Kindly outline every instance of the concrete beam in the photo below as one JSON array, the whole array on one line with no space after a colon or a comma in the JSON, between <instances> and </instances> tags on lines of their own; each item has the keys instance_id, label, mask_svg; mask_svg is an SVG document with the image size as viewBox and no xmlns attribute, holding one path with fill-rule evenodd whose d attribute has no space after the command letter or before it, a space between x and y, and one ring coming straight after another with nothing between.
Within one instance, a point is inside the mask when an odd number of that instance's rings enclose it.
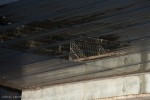
<instances>
[{"instance_id":1,"label":"concrete beam","mask_svg":"<svg viewBox=\"0 0 150 100\"><path fill-rule=\"evenodd\" d=\"M85 81L80 82L72 83L65 84L52 86L45 88L37 90L25 91L23 91L22 96L22 100L93 100L103 98L114 97L118 96L131 95L138 95L142 93L146 93L144 94L150 93L150 73L139 73L141 74L136 74L127 76L123 76L115 77L104 79L100 79Z\"/></svg>"},{"instance_id":2,"label":"concrete beam","mask_svg":"<svg viewBox=\"0 0 150 100\"><path fill-rule=\"evenodd\" d=\"M140 52L126 55L115 57L110 58L106 58L98 60L91 61L85 64L75 66L67 68L64 68L56 70L49 70L45 72L31 75L27 76L19 77L16 79L18 85L22 84L25 85L21 87L27 86L25 87L38 86L44 86L58 84L66 82L80 81L83 80L97 78L101 78L115 76L128 74L140 72L150 71L150 66L149 68L150 62L150 52L148 51L144 51L146 52ZM28 73L26 72L24 71L24 73ZM40 78L40 82L39 80ZM42 79L42 83L41 81Z\"/></svg>"}]
</instances>

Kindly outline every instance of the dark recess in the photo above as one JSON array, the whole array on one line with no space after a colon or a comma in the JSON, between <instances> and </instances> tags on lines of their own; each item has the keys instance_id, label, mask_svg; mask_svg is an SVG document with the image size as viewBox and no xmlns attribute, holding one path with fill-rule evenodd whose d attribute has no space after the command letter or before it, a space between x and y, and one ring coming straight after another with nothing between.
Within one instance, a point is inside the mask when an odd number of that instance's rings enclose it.
<instances>
[{"instance_id":1,"label":"dark recess","mask_svg":"<svg viewBox=\"0 0 150 100\"><path fill-rule=\"evenodd\" d=\"M11 88L3 86L0 85L0 100L21 100L21 91L16 89Z\"/></svg>"}]
</instances>

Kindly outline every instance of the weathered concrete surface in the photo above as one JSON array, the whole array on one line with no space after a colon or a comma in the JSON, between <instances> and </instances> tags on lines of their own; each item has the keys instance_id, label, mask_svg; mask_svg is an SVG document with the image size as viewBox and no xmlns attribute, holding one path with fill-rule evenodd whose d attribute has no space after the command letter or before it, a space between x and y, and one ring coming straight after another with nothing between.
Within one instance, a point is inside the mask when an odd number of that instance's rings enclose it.
<instances>
[{"instance_id":1,"label":"weathered concrete surface","mask_svg":"<svg viewBox=\"0 0 150 100\"><path fill-rule=\"evenodd\" d=\"M0 5L3 5L14 2L18 1L20 0L0 0Z\"/></svg>"},{"instance_id":2,"label":"weathered concrete surface","mask_svg":"<svg viewBox=\"0 0 150 100\"><path fill-rule=\"evenodd\" d=\"M149 68L150 62L150 52L148 51L144 51L146 52L140 52L126 55L115 57L101 59L88 62L84 64L71 67L64 68L56 70L44 72L38 73L39 74L28 75L23 78L17 78L16 80L18 84L25 84L26 87L33 86L40 86L60 84L60 83L69 82L80 81L90 79L108 77L122 75L140 72L146 71L150 71L150 66ZM44 63L42 68L46 68ZM29 72L24 71L24 75L25 74ZM37 68L37 65L35 65L35 68ZM42 80L42 83L38 80ZM29 80L34 80L32 81L27 81ZM32 71L29 73L33 73ZM47 67L49 67L48 65ZM41 71L40 69L39 71ZM34 85L35 84L37 85Z\"/></svg>"},{"instance_id":3,"label":"weathered concrete surface","mask_svg":"<svg viewBox=\"0 0 150 100\"><path fill-rule=\"evenodd\" d=\"M101 99L93 99L96 100L150 100L150 94L139 94L137 95L130 95L124 96L114 97Z\"/></svg>"},{"instance_id":4,"label":"weathered concrete surface","mask_svg":"<svg viewBox=\"0 0 150 100\"><path fill-rule=\"evenodd\" d=\"M59 85L49 87L38 90L28 91L23 91L22 96L22 100L90 100L102 98L118 96L128 95L146 93L150 93L150 83L149 85L150 79L150 73L143 73L139 74L126 76L123 76L104 79L99 79L87 81L79 82L75 83L71 83ZM143 91L144 90L146 91Z\"/></svg>"},{"instance_id":5,"label":"weathered concrete surface","mask_svg":"<svg viewBox=\"0 0 150 100\"><path fill-rule=\"evenodd\" d=\"M105 58L100 60L96 60L89 62L84 63L86 64L75 66L77 67L66 68L50 72L44 73L40 74L42 75L35 76L39 79L46 80L50 80L50 84L43 81L42 85L48 86L52 84L59 83L65 81L69 82L66 84L61 84L39 89L40 90L33 90L23 91L22 96L22 100L92 100L104 98L120 96L129 95L135 95L146 93L150 93L150 72L149 74L150 66L150 54L149 50L144 52L140 52L121 56L109 58ZM29 80L34 79L34 75L31 77L26 77L27 81L29 78ZM80 82L73 83L74 79L75 80L79 80L81 81ZM80 80L84 80L85 79L91 79L93 80L82 81ZM111 77L113 76L119 76L117 77ZM133 74L133 73L137 73L138 74ZM72 83L69 83L70 80ZM46 76L47 78L44 77ZM72 77L75 76L77 77ZM93 79L96 78L98 79ZM39 81L34 81L37 82Z\"/></svg>"}]
</instances>

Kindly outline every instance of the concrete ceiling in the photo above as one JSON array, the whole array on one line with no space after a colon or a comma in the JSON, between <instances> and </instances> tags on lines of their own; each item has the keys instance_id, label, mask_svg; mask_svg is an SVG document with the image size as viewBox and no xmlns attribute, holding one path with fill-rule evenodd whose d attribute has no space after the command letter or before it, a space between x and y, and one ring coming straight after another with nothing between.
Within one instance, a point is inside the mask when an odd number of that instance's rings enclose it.
<instances>
[{"instance_id":1,"label":"concrete ceiling","mask_svg":"<svg viewBox=\"0 0 150 100\"><path fill-rule=\"evenodd\" d=\"M122 44L126 44L120 47L115 49L124 49L124 47L129 48L134 52L133 48L137 46L138 49L142 41L144 42L149 40L150 24L150 0L86 0L76 0L72 1L68 0L20 0L20 1L0 7L0 65L1 66L0 73L0 84L9 86L21 89L25 89L28 83L35 83L31 85L34 86L38 85L33 80L39 80L39 83L43 84L43 80L36 77L36 75L40 75L44 74L46 78L50 76L43 73L48 72L50 73L54 70L58 70L71 67L76 67L77 65L81 65L85 62L74 62L63 59L60 59L64 56L69 55L68 53L63 53L60 55L54 55L55 53L51 52L47 54L44 53L46 52L45 48L50 48L57 47L61 45L65 45L72 41L76 41L83 40L87 38L102 38L110 40ZM38 44L37 46L31 47L28 44L35 40ZM15 80L19 79L21 80L19 84ZM47 82L51 83L51 80L47 80ZM38 50L43 53L37 53ZM26 80L27 76L30 80ZM51 41L47 39L52 38ZM76 78L78 76L72 75ZM84 74L83 72L79 74ZM55 76L52 77L55 79ZM63 77L67 78L68 76Z\"/></svg>"},{"instance_id":2,"label":"concrete ceiling","mask_svg":"<svg viewBox=\"0 0 150 100\"><path fill-rule=\"evenodd\" d=\"M17 1L19 0L0 0L0 6L12 3Z\"/></svg>"}]
</instances>

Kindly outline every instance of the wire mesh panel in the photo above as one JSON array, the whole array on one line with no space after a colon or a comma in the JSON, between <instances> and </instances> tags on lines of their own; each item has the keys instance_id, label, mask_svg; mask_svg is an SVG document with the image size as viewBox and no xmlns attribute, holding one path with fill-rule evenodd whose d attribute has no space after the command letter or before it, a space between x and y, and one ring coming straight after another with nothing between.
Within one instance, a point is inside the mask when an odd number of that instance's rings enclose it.
<instances>
[{"instance_id":1,"label":"wire mesh panel","mask_svg":"<svg viewBox=\"0 0 150 100\"><path fill-rule=\"evenodd\" d=\"M77 44L73 41L74 42L70 42L70 51L71 55L69 56L69 60L74 60L82 58L86 58L86 57L82 51Z\"/></svg>"},{"instance_id":2,"label":"wire mesh panel","mask_svg":"<svg viewBox=\"0 0 150 100\"><path fill-rule=\"evenodd\" d=\"M76 42L72 41L74 42L70 42L70 51L69 60L77 60L75 61L85 60L89 59L95 56L107 55L107 54L103 47L101 47L103 46L97 43L95 44L91 44L87 42Z\"/></svg>"}]
</instances>

